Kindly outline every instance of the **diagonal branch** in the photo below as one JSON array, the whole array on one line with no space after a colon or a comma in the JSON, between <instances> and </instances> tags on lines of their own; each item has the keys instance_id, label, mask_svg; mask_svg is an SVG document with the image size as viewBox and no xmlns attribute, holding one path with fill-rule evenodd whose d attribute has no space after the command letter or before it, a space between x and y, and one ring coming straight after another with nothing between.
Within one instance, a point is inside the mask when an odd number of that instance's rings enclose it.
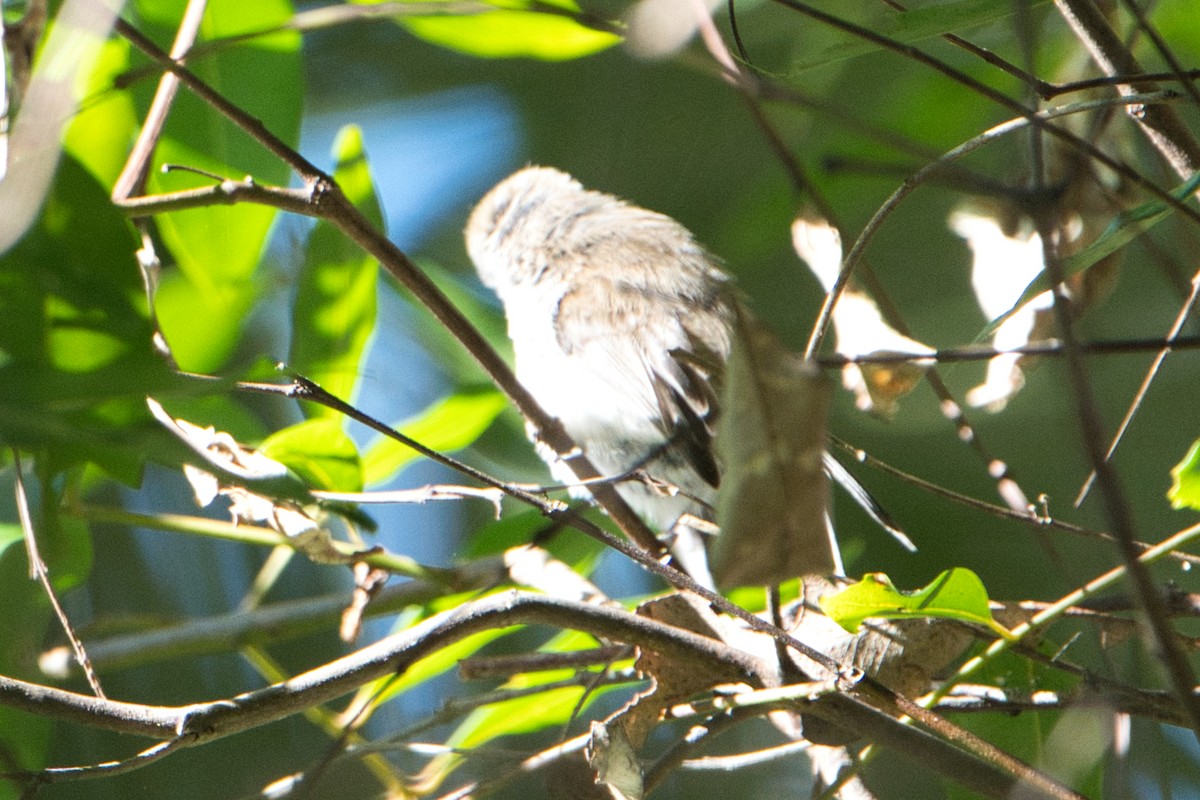
<instances>
[{"instance_id":1,"label":"diagonal branch","mask_svg":"<svg viewBox=\"0 0 1200 800\"><path fill-rule=\"evenodd\" d=\"M403 251L390 241L347 199L333 179L268 130L262 122L243 111L121 19L116 29L159 65L178 76L182 84L292 167L310 188L312 207L305 212L330 222L375 259L451 332L537 431L537 436L567 463L582 483L605 477L588 460L557 419L548 414L516 379L510 368L473 325ZM662 544L611 485L597 484L591 493L629 539L646 551L660 556L664 551ZM252 187L224 181L226 195L238 195L234 198L263 200Z\"/></svg>"},{"instance_id":2,"label":"diagonal branch","mask_svg":"<svg viewBox=\"0 0 1200 800\"><path fill-rule=\"evenodd\" d=\"M1064 18L1107 76L1125 76L1125 81L1118 84L1117 89L1122 96L1156 91L1158 85L1141 77L1145 72L1092 0L1055 0L1055 4ZM1147 106L1130 106L1130 115L1139 125L1149 140L1182 179L1189 179L1200 167L1200 144L1173 108L1161 105Z\"/></svg>"}]
</instances>

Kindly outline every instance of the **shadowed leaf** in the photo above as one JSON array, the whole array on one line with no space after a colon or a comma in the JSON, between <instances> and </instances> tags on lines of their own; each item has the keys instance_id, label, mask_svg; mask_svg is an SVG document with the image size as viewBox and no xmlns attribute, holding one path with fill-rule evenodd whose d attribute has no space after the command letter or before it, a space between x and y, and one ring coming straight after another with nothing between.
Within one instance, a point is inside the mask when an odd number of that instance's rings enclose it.
<instances>
[{"instance_id":1,"label":"shadowed leaf","mask_svg":"<svg viewBox=\"0 0 1200 800\"><path fill-rule=\"evenodd\" d=\"M712 549L713 572L720 586L777 583L804 574L824 574L837 571L839 564L826 523L827 481L822 463L830 385L816 369L785 350L773 335L744 314L739 315L726 374L716 445L723 472L716 517L721 530Z\"/></svg>"}]
</instances>

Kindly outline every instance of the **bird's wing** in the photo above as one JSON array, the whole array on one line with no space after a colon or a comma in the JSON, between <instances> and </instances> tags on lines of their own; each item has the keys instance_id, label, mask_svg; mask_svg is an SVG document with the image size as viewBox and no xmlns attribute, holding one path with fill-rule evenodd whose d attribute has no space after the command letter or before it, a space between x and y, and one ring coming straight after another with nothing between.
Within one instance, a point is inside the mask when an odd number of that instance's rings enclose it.
<instances>
[{"instance_id":1,"label":"bird's wing","mask_svg":"<svg viewBox=\"0 0 1200 800\"><path fill-rule=\"evenodd\" d=\"M560 347L569 354L577 350L597 360L596 374L605 376L620 393L633 395L631 409L640 408L707 484L718 486L720 472L711 446L718 407L718 391L716 387L728 348L728 333L723 320L695 314L694 298L671 296L597 277L566 293L560 301L556 321Z\"/></svg>"}]
</instances>

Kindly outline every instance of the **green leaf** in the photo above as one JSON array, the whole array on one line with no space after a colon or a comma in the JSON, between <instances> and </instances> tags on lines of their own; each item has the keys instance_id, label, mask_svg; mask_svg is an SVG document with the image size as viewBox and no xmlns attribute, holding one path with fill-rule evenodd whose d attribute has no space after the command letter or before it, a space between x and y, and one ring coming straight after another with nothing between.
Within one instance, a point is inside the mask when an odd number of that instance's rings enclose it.
<instances>
[{"instance_id":1,"label":"green leaf","mask_svg":"<svg viewBox=\"0 0 1200 800\"><path fill-rule=\"evenodd\" d=\"M108 186L113 185L124 166L130 146L140 123L139 114L132 91L113 89L116 80L131 69L131 45L124 38L111 38L104 43L97 62L88 76L80 107L64 135L64 149L87 168L100 182Z\"/></svg>"},{"instance_id":2,"label":"green leaf","mask_svg":"<svg viewBox=\"0 0 1200 800\"><path fill-rule=\"evenodd\" d=\"M262 293L259 285L251 280L224 283L218 289L206 290L195 284L184 272L173 270L163 275L156 294L155 305L158 320L170 345L172 354L177 362L194 372L209 373L218 371L240 340L242 325Z\"/></svg>"},{"instance_id":3,"label":"green leaf","mask_svg":"<svg viewBox=\"0 0 1200 800\"><path fill-rule=\"evenodd\" d=\"M292 320L292 339L288 367L315 382L337 397L351 402L361 371L361 366L376 319L378 263L329 222L319 220L310 234L305 253L305 262L299 278ZM340 131L333 148L336 165L333 177L348 198L379 228L383 227L382 214L363 148L361 129L348 125ZM321 404L301 404L305 414L311 417L340 416L338 412Z\"/></svg>"},{"instance_id":4,"label":"green leaf","mask_svg":"<svg viewBox=\"0 0 1200 800\"><path fill-rule=\"evenodd\" d=\"M259 448L261 453L283 464L301 477L310 488L346 492L360 492L363 485L363 468L356 445L342 427L340 420L332 418L319 418L305 421L281 430L268 437Z\"/></svg>"},{"instance_id":5,"label":"green leaf","mask_svg":"<svg viewBox=\"0 0 1200 800\"><path fill-rule=\"evenodd\" d=\"M376 705L380 705L412 689L457 667L460 661L473 655L488 644L504 636L521 629L521 625L480 631L450 645L439 649L435 653L416 662L399 677L384 679L386 688L375 701Z\"/></svg>"},{"instance_id":6,"label":"green leaf","mask_svg":"<svg viewBox=\"0 0 1200 800\"><path fill-rule=\"evenodd\" d=\"M48 364L68 372L85 372L111 363L127 353L148 352L152 330L147 319L140 280L133 257L137 243L127 222L112 206L104 189L71 157L63 158L56 179L39 219L14 248L0 257L0 352L15 362Z\"/></svg>"},{"instance_id":7,"label":"green leaf","mask_svg":"<svg viewBox=\"0 0 1200 800\"><path fill-rule=\"evenodd\" d=\"M432 404L421 413L397 426L401 432L420 443L440 452L452 452L469 446L488 428L508 403L499 392L488 389L463 392L449 396ZM379 484L397 473L419 455L407 446L386 437L379 437L368 447L364 457L364 478L367 485Z\"/></svg>"},{"instance_id":8,"label":"green leaf","mask_svg":"<svg viewBox=\"0 0 1200 800\"><path fill-rule=\"evenodd\" d=\"M0 439L48 458L43 468L59 469L90 460L126 483L137 483L146 454L138 449L141 427L149 424L144 396L181 383L151 347L152 333L134 255L138 243L125 219L113 208L106 191L69 155L63 158L40 218L22 240L0 258Z\"/></svg>"},{"instance_id":9,"label":"green leaf","mask_svg":"<svg viewBox=\"0 0 1200 800\"><path fill-rule=\"evenodd\" d=\"M0 640L5 644L0 650L0 674L37 681L42 678L33 667L41 647L51 615L45 593L39 584L29 578L28 561L20 525L0 522L0 586L4 586L3 612L0 616ZM8 769L37 769L45 766L54 726L50 719L9 708L0 708L0 748L5 754ZM4 784L0 784L0 797L7 797L3 793Z\"/></svg>"},{"instance_id":10,"label":"green leaf","mask_svg":"<svg viewBox=\"0 0 1200 800\"><path fill-rule=\"evenodd\" d=\"M488 0L483 4L494 9L477 13L454 14L455 0L432 0L429 4L431 11L430 16L401 16L396 20L415 35L431 43L477 57L492 58L528 57L548 61L570 60L594 54L617 44L622 40L617 34L585 25L584 16L573 0Z\"/></svg>"},{"instance_id":11,"label":"green leaf","mask_svg":"<svg viewBox=\"0 0 1200 800\"><path fill-rule=\"evenodd\" d=\"M987 591L978 576L968 568L956 567L939 574L928 586L913 592L903 592L897 589L886 575L879 573L865 575L861 581L839 592L819 598L819 605L826 614L849 632L856 633L863 622L872 617L895 619L936 617L953 619L985 626L1007 639L1012 635L992 618Z\"/></svg>"},{"instance_id":12,"label":"green leaf","mask_svg":"<svg viewBox=\"0 0 1200 800\"><path fill-rule=\"evenodd\" d=\"M1200 440L1196 440L1192 445L1182 461L1171 469L1171 473L1173 481L1167 495L1174 509L1180 509L1189 508L1195 510L1200 510Z\"/></svg>"},{"instance_id":13,"label":"green leaf","mask_svg":"<svg viewBox=\"0 0 1200 800\"><path fill-rule=\"evenodd\" d=\"M934 3L902 12L881 6L864 15L853 15L851 5L839 1L814 3L819 9L903 44L912 44L947 33L957 32L1007 18L1013 13L1012 3L1007 0L952 0ZM831 65L846 59L879 51L881 45L849 32L824 29L818 32L820 45L802 49L802 54L791 65L790 74ZM1044 5L1048 0L1035 0L1030 6Z\"/></svg>"},{"instance_id":14,"label":"green leaf","mask_svg":"<svg viewBox=\"0 0 1200 800\"><path fill-rule=\"evenodd\" d=\"M1062 276L1066 280L1084 271L1125 246L1172 214L1177 209L1162 200L1154 200L1116 215L1100 236L1084 248L1061 260L1060 265ZM979 341L991 335L999 326L1021 310L1024 305L1051 288L1049 277L1044 268L1026 288L1012 308L988 324L975 341ZM1186 202L1200 187L1200 172L1171 191L1171 195L1181 202Z\"/></svg>"},{"instance_id":15,"label":"green leaf","mask_svg":"<svg viewBox=\"0 0 1200 800\"><path fill-rule=\"evenodd\" d=\"M156 220L169 254L187 277L187 291L166 291L158 302L159 318L168 342L189 338L175 355L182 368L210 372L224 363L234 347L255 294L252 279L277 211L265 206L241 204L190 209L158 215ZM211 185L212 180L188 171L160 172L161 164L182 165L237 179L248 175L263 184L288 184L289 170L285 164L189 92L181 91L175 100L157 148L148 183L149 192L168 192ZM294 145L298 139L301 110L302 82L299 34L286 31L218 50L189 64L198 75L286 142ZM252 4L233 0L217 0L209 3L201 29L203 41L267 29L286 23L293 13L287 0L261 0ZM178 1L140 0L135 7L146 30L169 42L186 3ZM135 91L144 109L153 88L153 82L142 82ZM197 328L204 329L203 338L194 335Z\"/></svg>"},{"instance_id":16,"label":"green leaf","mask_svg":"<svg viewBox=\"0 0 1200 800\"><path fill-rule=\"evenodd\" d=\"M544 692L495 703L472 713L447 740L447 745L464 748L473 748L502 736L534 732L566 722L580 709L579 702L586 692L583 686L551 689ZM559 681L577 674L572 668L516 675L504 683L503 689L525 689ZM539 648L539 652L569 652L597 646L597 641L590 635L574 631L564 631ZM594 700L598 693L592 692L588 700Z\"/></svg>"},{"instance_id":17,"label":"green leaf","mask_svg":"<svg viewBox=\"0 0 1200 800\"><path fill-rule=\"evenodd\" d=\"M499 737L540 731L550 726L562 725L606 692L618 687L600 687L587 693L584 686L556 688L490 704L472 712L446 740L447 746L462 749L476 748ZM574 677L576 670L564 669L517 675L505 682L501 689L518 690L539 686ZM564 631L540 648L539 652L567 652L595 647L598 642L590 635L574 631ZM456 754L436 757L423 772L423 776L436 781L443 780L462 762L463 756Z\"/></svg>"}]
</instances>

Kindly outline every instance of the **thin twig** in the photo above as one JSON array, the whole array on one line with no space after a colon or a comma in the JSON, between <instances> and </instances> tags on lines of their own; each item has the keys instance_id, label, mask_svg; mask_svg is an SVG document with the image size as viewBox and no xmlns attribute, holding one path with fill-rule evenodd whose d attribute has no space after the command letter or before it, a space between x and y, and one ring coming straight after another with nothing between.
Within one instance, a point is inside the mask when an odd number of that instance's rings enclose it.
<instances>
[{"instance_id":1,"label":"thin twig","mask_svg":"<svg viewBox=\"0 0 1200 800\"><path fill-rule=\"evenodd\" d=\"M1159 91L1149 95L1116 99L1109 98L1083 102L1045 110L1004 122L953 148L915 172L902 183L879 207L864 227L844 258L837 280L829 292L806 349L806 356L810 358L817 352L824 332L832 318L832 310L841 292L848 284L858 262L863 256L867 246L883 223L901 202L920 185L949 164L1001 137L1034 124L1043 124L1047 120L1070 114L1079 113L1116 104L1135 103L1149 105L1170 101L1178 97L1177 93ZM1180 203L1172 197L1173 206L1178 207Z\"/></svg>"},{"instance_id":2,"label":"thin twig","mask_svg":"<svg viewBox=\"0 0 1200 800\"><path fill-rule=\"evenodd\" d=\"M588 649L559 652L536 652L516 655L476 656L461 660L458 666L461 677L466 680L479 680L491 678L508 678L518 674L565 669L580 669L609 664L615 661L633 657L633 652L625 645L607 645Z\"/></svg>"},{"instance_id":3,"label":"thin twig","mask_svg":"<svg viewBox=\"0 0 1200 800\"><path fill-rule=\"evenodd\" d=\"M1156 91L1158 86L1141 76L1144 71L1092 0L1055 0L1055 5L1100 68L1109 76L1122 75L1129 79L1128 83L1117 83L1117 90L1122 96ZM1188 180L1200 165L1200 142L1171 107L1149 106L1141 109L1131 108L1131 115L1149 140L1181 179ZM1155 41L1160 41L1151 27L1147 25L1144 29ZM1173 68L1180 69L1176 61L1165 51ZM1194 97L1195 91L1184 81L1184 86Z\"/></svg>"},{"instance_id":4,"label":"thin twig","mask_svg":"<svg viewBox=\"0 0 1200 800\"><path fill-rule=\"evenodd\" d=\"M822 354L813 359L814 364L827 368L840 368L850 364L863 365L899 364L928 360L941 364L964 363L990 360L1001 354L1018 354L1034 357L1056 357L1065 355L1065 345L1058 339L1049 339L1016 347L1000 349L984 345L972 345L916 353L882 352L859 355L848 355L837 353ZM1077 343L1080 354L1092 356L1117 355L1196 349L1200 347L1200 335L1166 337L1150 338L1099 340Z\"/></svg>"},{"instance_id":5,"label":"thin twig","mask_svg":"<svg viewBox=\"0 0 1200 800\"><path fill-rule=\"evenodd\" d=\"M290 167L307 182L316 183L332 179L268 129L261 121L240 109L188 69L177 59L173 58L126 21L118 19L115 25L116 31L131 42L136 48L161 67L177 76L178 80L203 101L237 124L270 152Z\"/></svg>"},{"instance_id":6,"label":"thin twig","mask_svg":"<svg viewBox=\"0 0 1200 800\"><path fill-rule=\"evenodd\" d=\"M1027 621L1012 628L1013 639L997 639L980 655L969 660L959 668L954 679L946 685L948 689L957 682L971 677L1000 654L1009 650L1028 634L1064 614L1068 609L1081 605L1089 598L1123 580L1127 574L1127 566L1121 565L1106 572L1055 601ZM1200 525L1194 525L1180 531L1140 554L1137 560L1144 566L1193 541L1200 536ZM942 692L934 696L934 702L946 693ZM1181 708L1186 712L1186 705L1181 704Z\"/></svg>"},{"instance_id":7,"label":"thin twig","mask_svg":"<svg viewBox=\"0 0 1200 800\"><path fill-rule=\"evenodd\" d=\"M1027 496L1011 473L1006 463L992 455L976 432L939 372L935 363L925 374L938 399L945 416L955 427L959 441L966 442L981 460L990 478L995 482L998 494L1015 510L1024 510L1028 505ZM810 196L823 217L839 230L843 229L832 207L811 182L798 162L792 155L760 106L758 96L744 90L749 81L742 81L743 95L756 123L788 173L798 194ZM904 336L915 338L864 256L861 261L859 271L872 296L880 306L886 321ZM824 365L826 356L818 356L813 360Z\"/></svg>"},{"instance_id":8,"label":"thin twig","mask_svg":"<svg viewBox=\"0 0 1200 800\"><path fill-rule=\"evenodd\" d=\"M946 498L954 502L999 518L1016 521L1028 527L1057 530L1104 541L1112 544L1117 541L1111 534L1095 531L1058 520L1045 515L1033 514L1028 511L1020 512L959 493L899 469L835 437L831 437L831 442L851 455L855 460L882 471L927 492ZM1200 556L1173 549L1167 555L1181 562L1200 567ZM1155 546L1139 541L1135 545L1144 553Z\"/></svg>"},{"instance_id":9,"label":"thin twig","mask_svg":"<svg viewBox=\"0 0 1200 800\"><path fill-rule=\"evenodd\" d=\"M1160 199L1193 221L1200 224L1200 214L1172 196L1170 192L1158 186L1131 168L1107 155L1094 145L1065 129L1051 124L1034 109L985 84L960 70L912 45L908 45L867 28L825 12L799 0L775 0L777 3L844 32L875 44L932 69L997 104L1019 114L1031 124L1060 140ZM805 352L808 357L817 351L829 327L832 308L836 303L850 275L844 268L822 307Z\"/></svg>"},{"instance_id":10,"label":"thin twig","mask_svg":"<svg viewBox=\"0 0 1200 800\"><path fill-rule=\"evenodd\" d=\"M24 483L22 463L19 451L12 448L15 502L27 552L30 578L39 581L70 644L76 661L81 668L91 689L96 697L102 699L106 697L89 656L64 609L51 582L48 569L40 554Z\"/></svg>"},{"instance_id":11,"label":"thin twig","mask_svg":"<svg viewBox=\"0 0 1200 800\"><path fill-rule=\"evenodd\" d=\"M162 73L155 95L122 171L112 187L111 198L118 204L145 191L145 186L153 153L162 134L169 111L178 89L179 79L176 74L168 71ZM182 60L195 42L207 5L206 0L189 0L170 52L170 58Z\"/></svg>"},{"instance_id":12,"label":"thin twig","mask_svg":"<svg viewBox=\"0 0 1200 800\"><path fill-rule=\"evenodd\" d=\"M947 713L998 713L1014 716L1023 712L1062 711L1067 709L1088 708L1102 709L1115 713L1124 713L1140 718L1175 726L1185 726L1187 722L1172 694L1132 689L1121 691L1091 684L1070 692L1059 692L1042 690L1026 695L995 687L959 683L949 695L940 699L934 708Z\"/></svg>"},{"instance_id":13,"label":"thin twig","mask_svg":"<svg viewBox=\"0 0 1200 800\"><path fill-rule=\"evenodd\" d=\"M1153 381L1157 376L1167 356L1175 348L1181 330L1196 303L1200 289L1200 271L1192 277L1190 294L1180 309L1164 342L1156 354L1108 446L1103 458L1105 464L1110 461L1133 419L1143 402ZM1078 509L1083 504L1096 478L1096 473L1093 469L1082 485L1073 505Z\"/></svg>"}]
</instances>

